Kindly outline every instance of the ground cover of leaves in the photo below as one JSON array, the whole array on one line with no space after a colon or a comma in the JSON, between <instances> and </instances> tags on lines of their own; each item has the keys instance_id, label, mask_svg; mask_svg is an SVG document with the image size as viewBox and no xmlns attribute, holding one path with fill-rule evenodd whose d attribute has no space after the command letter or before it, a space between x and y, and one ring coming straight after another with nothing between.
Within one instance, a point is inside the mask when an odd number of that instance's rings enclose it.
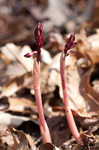
<instances>
[{"instance_id":1,"label":"ground cover of leaves","mask_svg":"<svg viewBox=\"0 0 99 150\"><path fill-rule=\"evenodd\" d=\"M51 150L55 149L64 150L99 150L99 41L99 34L98 9L99 5L97 0L93 6L93 0L85 1L72 0L70 1L66 0L60 1L55 0L54 4L51 0L47 1L41 0L27 1L23 0L19 1L13 0L14 1L0 0L0 29L1 27L0 36L0 150L38 150L36 149L45 150ZM33 81L32 75L33 59L25 59L23 55L36 49L36 47L33 35L33 30L35 26L40 20L44 27L44 44L41 55L41 89L45 116L51 133L53 144L42 144L42 139L40 134L38 113L33 90L32 79ZM84 141L84 145L82 146L78 145L72 136L69 130L65 116L64 110L64 106L61 99L63 98L61 85L59 63L61 51L64 49L65 42L70 32L75 31L77 45L72 49L76 52L66 58L66 65L65 69L66 73L66 79L68 96L70 104L77 126ZM90 4L90 7L86 7L86 3ZM91 21L87 23L86 19L91 19ZM54 10L55 15L50 14ZM92 8L95 4L95 9ZM77 6L74 4L77 3ZM89 10L91 11L84 11Z\"/></svg>"}]
</instances>

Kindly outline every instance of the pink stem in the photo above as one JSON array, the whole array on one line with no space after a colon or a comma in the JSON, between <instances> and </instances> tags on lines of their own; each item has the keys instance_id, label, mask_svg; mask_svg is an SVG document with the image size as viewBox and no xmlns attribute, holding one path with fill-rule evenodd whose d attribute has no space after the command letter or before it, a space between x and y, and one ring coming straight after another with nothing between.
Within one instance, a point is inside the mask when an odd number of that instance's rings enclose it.
<instances>
[{"instance_id":1,"label":"pink stem","mask_svg":"<svg viewBox=\"0 0 99 150\"><path fill-rule=\"evenodd\" d=\"M40 122L40 128L43 140L43 143L52 143L50 134L49 129L46 122L44 115L42 103L41 93L40 88L40 64L41 63L37 62L37 60L33 60L36 62L34 62L33 77L34 82L33 83L35 96L38 109L38 111Z\"/></svg>"},{"instance_id":2,"label":"pink stem","mask_svg":"<svg viewBox=\"0 0 99 150\"><path fill-rule=\"evenodd\" d=\"M68 123L70 129L72 134L76 140L79 144L82 144L82 141L79 133L74 120L71 110L69 105L69 101L67 95L66 88L65 73L65 56L63 52L60 59L60 70L61 78L63 93L63 100L65 107L65 111Z\"/></svg>"}]
</instances>

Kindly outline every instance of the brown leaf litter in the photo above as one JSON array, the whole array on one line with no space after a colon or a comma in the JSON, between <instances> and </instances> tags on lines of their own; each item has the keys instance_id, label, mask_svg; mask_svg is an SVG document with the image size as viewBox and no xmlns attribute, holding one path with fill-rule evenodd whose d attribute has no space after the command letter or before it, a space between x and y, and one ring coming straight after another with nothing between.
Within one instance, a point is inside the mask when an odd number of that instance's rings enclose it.
<instances>
[{"instance_id":1,"label":"brown leaf litter","mask_svg":"<svg viewBox=\"0 0 99 150\"><path fill-rule=\"evenodd\" d=\"M98 79L98 74L99 68L98 70L99 62L99 55L98 51L99 47L98 41L99 39L99 34L97 29L97 33L88 37L86 36L85 32L83 32L77 35L76 36L77 43L78 43L74 49L76 53L66 58L66 78L68 97L70 101L70 106L74 115L76 119L78 119L80 123L83 127L87 126L87 127L98 124L99 122L99 106ZM3 61L3 67L1 68L2 72L3 70L2 75L5 71L4 77L5 79L6 72L8 68L8 74L10 65L12 65L11 69L12 68L16 69L12 62L19 63L23 69L22 68L21 73L16 70L16 71L11 73L13 73L13 75L11 79L11 75L8 81L7 79L7 84L6 86L5 81L1 80L3 88L2 87L3 94L0 96L4 95L8 96L13 94L20 89L24 87L30 87L31 89L31 70L32 69L28 70L28 67L32 67L31 63L29 63L26 67L25 63L27 63L21 56L22 48L20 52L19 47L18 47L12 44L11 47L14 47L14 49L19 49L15 51L18 52L16 57L16 55L10 49L10 53L6 53L8 49L9 46L6 46L4 51L1 52L1 57ZM41 75L41 89L42 93L46 95L46 94L51 93L55 91L56 87L59 87L60 98L62 98L61 85L60 75L59 68L60 53L59 53L52 59L51 57L49 63L45 65L45 67L44 68L42 63L41 66L42 70ZM3 103L1 109L4 109L13 112L12 114L16 112L19 113L25 114L29 114L37 112L36 109L34 112L35 105L30 101L27 100L29 99L21 98L20 99L16 98L8 97L8 103L5 104L5 108ZM62 129L61 132L56 132L59 131L59 128L62 128L60 123L56 124L55 122L56 126L53 126L54 131L52 135L54 138L54 142L57 144L58 139L56 138L58 134L62 136ZM87 141L90 142L90 139L93 138L93 134L91 137L90 133L86 132L87 133L82 132L82 136L87 138ZM7 86L13 84L12 83L13 80L16 83L17 87L14 91L11 92L11 90L9 86ZM20 77L21 77L22 81L25 74L27 75L25 80L21 82L20 86L16 79L16 77L20 83ZM30 77L28 82L28 71L30 74L29 78ZM7 90L12 93L7 93ZM29 118L26 120L22 119L27 122ZM5 69L5 68L7 64L7 69ZM68 135L70 134L66 131ZM60 43L58 46L61 45ZM77 149L78 147L74 148ZM26 47L25 50L27 49ZM16 75L17 72L17 77ZM7 87L9 88L4 88Z\"/></svg>"},{"instance_id":2,"label":"brown leaf litter","mask_svg":"<svg viewBox=\"0 0 99 150\"><path fill-rule=\"evenodd\" d=\"M68 97L70 100L70 106L72 110L76 112L76 114L82 116L80 117L84 117L91 118L92 116L98 118L99 114L99 112L98 107L99 109L98 103L99 99L98 98L98 92L94 90L90 83L91 81L92 74L93 74L99 61L99 55L98 51L99 47L98 43L99 35L98 33L87 38L83 33L76 37L78 39L78 43L75 49L75 54L66 58L66 77L67 87ZM57 85L60 87L60 95L62 98L61 87L60 77L59 70L59 64L60 54L58 54L53 60L53 61L50 66L50 73L49 77L47 81L49 87Z\"/></svg>"}]
</instances>

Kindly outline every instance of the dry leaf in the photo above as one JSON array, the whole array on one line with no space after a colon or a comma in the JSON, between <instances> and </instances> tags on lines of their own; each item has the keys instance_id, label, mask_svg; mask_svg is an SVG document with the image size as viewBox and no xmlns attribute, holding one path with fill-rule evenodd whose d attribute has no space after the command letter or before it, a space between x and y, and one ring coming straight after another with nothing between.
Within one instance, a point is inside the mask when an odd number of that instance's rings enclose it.
<instances>
[{"instance_id":1,"label":"dry leaf","mask_svg":"<svg viewBox=\"0 0 99 150\"><path fill-rule=\"evenodd\" d=\"M9 97L8 99L9 105L8 111L17 112L19 112L25 114L32 114L33 112L37 112L36 104L34 105L32 101L26 98L13 98Z\"/></svg>"},{"instance_id":2,"label":"dry leaf","mask_svg":"<svg viewBox=\"0 0 99 150\"><path fill-rule=\"evenodd\" d=\"M99 43L99 35L98 33L87 38L85 34L77 35L77 37L78 43L76 48L75 49L75 55L69 56L66 59L66 79L68 96L70 104L71 109L77 114L81 117L89 118L91 119L95 117L97 117L97 121L99 118L99 93L92 87L91 83L91 79L98 66L97 64L99 63ZM55 88L55 86L59 86L60 88L60 95L62 98L62 92L60 76L59 70L60 64L59 66L60 60L60 54L59 54L55 56L52 62L49 67L50 69L49 75L47 80L47 84L50 90L51 88L52 92ZM94 119L93 122L95 121ZM96 48L95 46L96 44Z\"/></svg>"},{"instance_id":3,"label":"dry leaf","mask_svg":"<svg viewBox=\"0 0 99 150\"><path fill-rule=\"evenodd\" d=\"M0 123L1 125L5 125L10 126L10 125L16 127L20 125L25 121L31 120L30 119L30 117L20 116L22 115L18 116L20 115L13 115L9 113L1 112L0 113Z\"/></svg>"},{"instance_id":4,"label":"dry leaf","mask_svg":"<svg viewBox=\"0 0 99 150\"><path fill-rule=\"evenodd\" d=\"M0 76L1 81L0 79L1 94L0 97L1 95L3 96L7 96L11 95L18 90L24 86L26 86L30 81L31 83L31 71L33 66L33 62L31 58L29 60L25 58L24 59L24 54L29 51L31 51L31 49L27 46L25 46L22 48L19 47L14 45L14 44L11 43L1 48L1 52L0 54L1 60L3 64L3 65L0 71L1 71Z\"/></svg>"},{"instance_id":5,"label":"dry leaf","mask_svg":"<svg viewBox=\"0 0 99 150\"><path fill-rule=\"evenodd\" d=\"M49 36L50 44L52 47L53 49L54 45L57 49L58 50L63 50L65 45L65 42L61 34L59 33L50 33L50 38Z\"/></svg>"},{"instance_id":6,"label":"dry leaf","mask_svg":"<svg viewBox=\"0 0 99 150\"><path fill-rule=\"evenodd\" d=\"M39 150L61 150L54 145L50 143L48 143L44 144L40 145L40 146Z\"/></svg>"},{"instance_id":7,"label":"dry leaf","mask_svg":"<svg viewBox=\"0 0 99 150\"><path fill-rule=\"evenodd\" d=\"M2 147L2 150L6 150L6 149L11 150L15 149L13 150L24 150L22 149L27 150L31 150L31 148L27 139L24 133L21 131L16 130L12 128L10 128L4 125L0 125L0 143Z\"/></svg>"},{"instance_id":8,"label":"dry leaf","mask_svg":"<svg viewBox=\"0 0 99 150\"><path fill-rule=\"evenodd\" d=\"M90 118L95 116L99 117L99 93L96 92L92 87L90 82L91 80L91 76L93 72L95 64L99 62L99 55L97 47L96 48L92 46L96 40L96 39L92 41L90 39L93 37L88 37L80 36L80 38L78 42L77 53L77 55L75 56L70 56L69 59L69 64L66 65L66 79L67 87L68 97L70 100L70 105L71 109L81 116ZM80 63L78 62L82 59L85 60ZM88 63L85 62L87 61ZM62 92L61 95L62 97ZM96 36L97 38L97 35ZM99 39L99 36L98 37ZM83 37L85 38L82 38ZM60 89L61 91L61 88Z\"/></svg>"},{"instance_id":9,"label":"dry leaf","mask_svg":"<svg viewBox=\"0 0 99 150\"><path fill-rule=\"evenodd\" d=\"M11 43L8 44L7 44L3 47L1 47L0 59L1 57L0 64L1 68L0 69L1 73L0 74L0 87L1 92L0 96L9 96L13 94L17 91L23 88L24 87L31 88L32 84L32 75L33 63L33 59L31 58L28 59L24 57L24 53L25 54L32 51L30 47L28 46L20 47L15 45ZM50 56L49 52L42 48L41 59L44 64L50 64L52 60L51 56Z\"/></svg>"},{"instance_id":10,"label":"dry leaf","mask_svg":"<svg viewBox=\"0 0 99 150\"><path fill-rule=\"evenodd\" d=\"M31 119L37 119L37 109L36 104L33 103L30 99L26 98L19 98L7 97L9 98L5 97L1 97L3 98L0 98L0 111L1 109L0 116L0 120L3 120L0 123L2 124L11 125L15 127L15 126L19 126L21 124L25 121L27 121L31 120L35 122L36 121Z\"/></svg>"}]
</instances>

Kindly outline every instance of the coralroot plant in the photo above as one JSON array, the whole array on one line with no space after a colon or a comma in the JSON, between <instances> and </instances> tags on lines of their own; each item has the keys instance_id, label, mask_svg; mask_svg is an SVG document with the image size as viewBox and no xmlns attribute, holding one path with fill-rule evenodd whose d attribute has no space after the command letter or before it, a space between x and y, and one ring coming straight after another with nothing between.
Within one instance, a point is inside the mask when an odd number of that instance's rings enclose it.
<instances>
[{"instance_id":1,"label":"coralroot plant","mask_svg":"<svg viewBox=\"0 0 99 150\"><path fill-rule=\"evenodd\" d=\"M38 23L37 27L35 28L34 35L37 46L37 51L33 51L32 53L28 53L23 56L28 57L34 56L34 60L33 75L33 85L35 97L38 109L39 118L40 122L40 129L43 141L43 143L49 143L53 142L51 140L51 138L48 126L47 125L44 115L42 103L42 100L40 88L40 62L41 48L43 44L43 36L42 34L43 28L41 23Z\"/></svg>"},{"instance_id":2,"label":"coralroot plant","mask_svg":"<svg viewBox=\"0 0 99 150\"><path fill-rule=\"evenodd\" d=\"M72 52L71 48L74 47L75 43L75 36L73 32L68 39L65 46L64 50L61 55L60 60L60 71L61 79L63 94L63 101L65 106L65 110L66 116L70 130L75 139L76 139L77 143L82 144L82 140L80 136L80 133L79 133L74 120L72 112L69 105L69 102L66 89L65 73L65 58L68 54L69 55L70 52Z\"/></svg>"}]
</instances>

